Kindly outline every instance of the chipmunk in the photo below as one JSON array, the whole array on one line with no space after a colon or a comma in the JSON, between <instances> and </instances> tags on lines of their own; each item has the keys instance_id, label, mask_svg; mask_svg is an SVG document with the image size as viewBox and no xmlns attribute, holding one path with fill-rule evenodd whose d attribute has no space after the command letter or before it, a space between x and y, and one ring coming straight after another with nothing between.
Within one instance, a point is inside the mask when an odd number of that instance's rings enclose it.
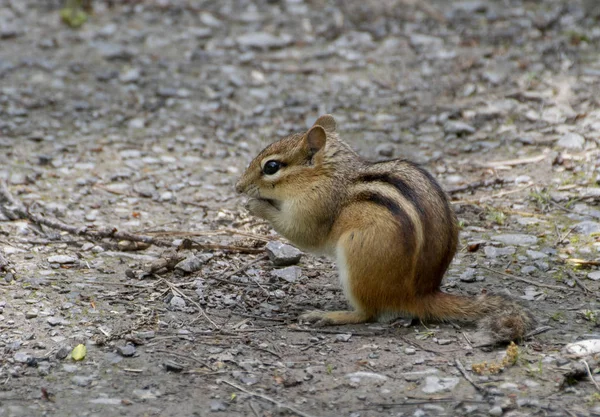
<instances>
[{"instance_id":1,"label":"chipmunk","mask_svg":"<svg viewBox=\"0 0 600 417\"><path fill-rule=\"evenodd\" d=\"M269 221L275 230L303 250L333 256L337 262L340 283L354 311L312 311L300 316L300 321L326 325L354 324L378 320L389 320L405 314L421 319L449 320L454 319L479 320L480 329L489 332L495 342L518 340L534 327L535 321L531 314L509 297L485 295L470 297L445 293L440 290L440 283L457 250L458 236L457 218L442 188L430 173L416 164L402 159L374 162L364 160L338 137L335 119L330 115L324 115L304 134L293 134L269 145L255 157L236 184L236 190L249 196L247 207L251 214Z\"/></svg>"}]
</instances>

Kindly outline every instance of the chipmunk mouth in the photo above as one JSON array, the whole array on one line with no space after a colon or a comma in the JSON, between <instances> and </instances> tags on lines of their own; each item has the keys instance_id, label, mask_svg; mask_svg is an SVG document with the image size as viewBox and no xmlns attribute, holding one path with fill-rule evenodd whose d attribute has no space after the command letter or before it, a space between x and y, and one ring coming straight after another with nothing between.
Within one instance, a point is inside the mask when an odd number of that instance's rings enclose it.
<instances>
[{"instance_id":1,"label":"chipmunk mouth","mask_svg":"<svg viewBox=\"0 0 600 417\"><path fill-rule=\"evenodd\" d=\"M257 198L257 200L264 201L266 202L278 210L281 210L281 206L279 201L271 199L263 198Z\"/></svg>"}]
</instances>

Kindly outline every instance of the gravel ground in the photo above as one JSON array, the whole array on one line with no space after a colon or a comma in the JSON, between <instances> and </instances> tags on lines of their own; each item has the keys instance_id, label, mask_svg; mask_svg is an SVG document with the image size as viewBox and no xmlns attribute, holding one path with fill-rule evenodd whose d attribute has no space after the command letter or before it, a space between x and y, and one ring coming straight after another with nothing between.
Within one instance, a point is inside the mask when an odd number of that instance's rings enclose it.
<instances>
[{"instance_id":1,"label":"gravel ground","mask_svg":"<svg viewBox=\"0 0 600 417\"><path fill-rule=\"evenodd\" d=\"M58 0L0 0L0 177L31 212L92 232L109 228L154 237L157 244L132 246L120 238L94 239L20 219L5 200L0 217L0 416L474 416L600 416L600 394L576 355L565 350L568 343L599 338L600 238L600 11L595 1L334 1L162 0L93 2L94 12L78 30L60 22ZM324 112L335 115L341 135L367 158L406 157L427 166L450 193L461 223L461 248L446 277L444 291L474 295L484 291L509 293L530 307L544 329L515 348L480 346L473 326L461 323L390 323L311 329L297 325L296 318L303 310L346 308L332 261L309 255L298 256L265 224L249 216L232 186L250 159L269 142L305 128ZM78 344L87 347L84 359L76 361L71 353ZM268 257L263 250L266 242L285 254ZM599 365L593 356L585 357L592 374Z\"/></svg>"}]
</instances>

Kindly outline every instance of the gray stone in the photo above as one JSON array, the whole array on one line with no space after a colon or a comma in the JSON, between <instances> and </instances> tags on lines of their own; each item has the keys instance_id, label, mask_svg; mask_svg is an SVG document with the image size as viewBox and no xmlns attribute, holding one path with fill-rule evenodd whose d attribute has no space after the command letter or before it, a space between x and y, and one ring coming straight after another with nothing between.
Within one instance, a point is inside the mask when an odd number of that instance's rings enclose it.
<instances>
[{"instance_id":1,"label":"gray stone","mask_svg":"<svg viewBox=\"0 0 600 417\"><path fill-rule=\"evenodd\" d=\"M210 259L212 258L212 254L202 254L205 255L210 255L208 256L202 256L198 257L194 255L192 255L178 263L174 268L187 273L192 273L197 271L201 269L204 264Z\"/></svg>"},{"instance_id":2,"label":"gray stone","mask_svg":"<svg viewBox=\"0 0 600 417\"><path fill-rule=\"evenodd\" d=\"M77 258L72 256L64 255L55 255L47 258L48 262L52 263L65 264L73 263L77 262Z\"/></svg>"},{"instance_id":3,"label":"gray stone","mask_svg":"<svg viewBox=\"0 0 600 417\"><path fill-rule=\"evenodd\" d=\"M530 258L536 260L546 258L549 256L547 254L542 252L531 250L527 250L526 253Z\"/></svg>"},{"instance_id":4,"label":"gray stone","mask_svg":"<svg viewBox=\"0 0 600 417\"><path fill-rule=\"evenodd\" d=\"M339 342L347 342L351 339L352 335L351 333L347 334L337 334L335 339Z\"/></svg>"},{"instance_id":5,"label":"gray stone","mask_svg":"<svg viewBox=\"0 0 600 417\"><path fill-rule=\"evenodd\" d=\"M61 360L66 358L70 353L72 349L68 346L61 346L55 355L57 359Z\"/></svg>"},{"instance_id":6,"label":"gray stone","mask_svg":"<svg viewBox=\"0 0 600 417\"><path fill-rule=\"evenodd\" d=\"M414 33L410 35L410 44L414 47L435 47L436 49L442 47L444 42L442 38L422 34Z\"/></svg>"},{"instance_id":7,"label":"gray stone","mask_svg":"<svg viewBox=\"0 0 600 417\"><path fill-rule=\"evenodd\" d=\"M456 387L460 381L459 378L453 377L447 377L429 376L425 378L424 388L423 386L422 391L429 394L441 392L446 391L450 391Z\"/></svg>"},{"instance_id":8,"label":"gray stone","mask_svg":"<svg viewBox=\"0 0 600 417\"><path fill-rule=\"evenodd\" d=\"M169 304L173 307L178 308L184 308L186 307L186 303L184 299L181 297L177 296L173 296L171 299Z\"/></svg>"},{"instance_id":9,"label":"gray stone","mask_svg":"<svg viewBox=\"0 0 600 417\"><path fill-rule=\"evenodd\" d=\"M276 277L284 280L288 282L292 283L296 281L301 277L302 271L300 267L296 266L292 266L280 269L276 269L271 272L272 275Z\"/></svg>"},{"instance_id":10,"label":"gray stone","mask_svg":"<svg viewBox=\"0 0 600 417\"><path fill-rule=\"evenodd\" d=\"M377 155L385 157L393 157L395 150L396 149L394 144L390 143L383 143L376 146L375 151Z\"/></svg>"},{"instance_id":11,"label":"gray stone","mask_svg":"<svg viewBox=\"0 0 600 417\"><path fill-rule=\"evenodd\" d=\"M538 260L534 262L534 264L539 270L543 272L547 272L550 268L549 264L547 262L539 260Z\"/></svg>"},{"instance_id":12,"label":"gray stone","mask_svg":"<svg viewBox=\"0 0 600 417\"><path fill-rule=\"evenodd\" d=\"M463 134L472 134L477 130L473 126L461 121L447 121L444 126L444 131L447 133L453 133L458 135Z\"/></svg>"},{"instance_id":13,"label":"gray stone","mask_svg":"<svg viewBox=\"0 0 600 417\"><path fill-rule=\"evenodd\" d=\"M38 317L38 311L34 310L31 310L25 313L25 315L26 319L30 319Z\"/></svg>"},{"instance_id":14,"label":"gray stone","mask_svg":"<svg viewBox=\"0 0 600 417\"><path fill-rule=\"evenodd\" d=\"M512 255L516 252L515 248L511 246L503 248L499 248L491 246L485 246L484 248L484 252L487 258L494 258Z\"/></svg>"},{"instance_id":15,"label":"gray stone","mask_svg":"<svg viewBox=\"0 0 600 417\"><path fill-rule=\"evenodd\" d=\"M107 398L102 397L98 398L89 400L89 403L95 404L106 405L121 405L122 403L122 399L118 398Z\"/></svg>"},{"instance_id":16,"label":"gray stone","mask_svg":"<svg viewBox=\"0 0 600 417\"><path fill-rule=\"evenodd\" d=\"M507 245L527 246L536 244L538 239L535 236L523 234L503 234L497 235L492 237L492 239L503 243Z\"/></svg>"},{"instance_id":17,"label":"gray stone","mask_svg":"<svg viewBox=\"0 0 600 417\"><path fill-rule=\"evenodd\" d=\"M223 401L217 400L211 400L210 403L210 410L214 412L219 411L225 411L227 410L227 406Z\"/></svg>"},{"instance_id":18,"label":"gray stone","mask_svg":"<svg viewBox=\"0 0 600 417\"><path fill-rule=\"evenodd\" d=\"M600 271L596 271L588 273L587 278L591 279L592 280L596 281L600 280Z\"/></svg>"},{"instance_id":19,"label":"gray stone","mask_svg":"<svg viewBox=\"0 0 600 417\"><path fill-rule=\"evenodd\" d=\"M123 83L132 83L136 82L140 79L141 75L141 71L140 68L131 68L119 75L119 80Z\"/></svg>"},{"instance_id":20,"label":"gray stone","mask_svg":"<svg viewBox=\"0 0 600 417\"><path fill-rule=\"evenodd\" d=\"M476 276L476 269L472 268L466 268L464 272L459 276L459 279L464 282L475 282L477 277Z\"/></svg>"},{"instance_id":21,"label":"gray stone","mask_svg":"<svg viewBox=\"0 0 600 417\"><path fill-rule=\"evenodd\" d=\"M575 226L573 230L578 233L589 235L600 232L600 223L591 221L583 221L575 225Z\"/></svg>"},{"instance_id":22,"label":"gray stone","mask_svg":"<svg viewBox=\"0 0 600 417\"><path fill-rule=\"evenodd\" d=\"M32 360L32 356L24 352L16 352L13 357L16 362L22 363L26 363Z\"/></svg>"},{"instance_id":23,"label":"gray stone","mask_svg":"<svg viewBox=\"0 0 600 417\"><path fill-rule=\"evenodd\" d=\"M584 137L579 134L570 132L571 133L567 133L556 142L557 146L568 149L580 150L584 149L585 141Z\"/></svg>"},{"instance_id":24,"label":"gray stone","mask_svg":"<svg viewBox=\"0 0 600 417\"><path fill-rule=\"evenodd\" d=\"M270 259L274 265L279 266L285 266L294 265L298 263L301 258L303 254L302 252L293 246L285 244L281 242L276 241L268 242L265 248Z\"/></svg>"},{"instance_id":25,"label":"gray stone","mask_svg":"<svg viewBox=\"0 0 600 417\"><path fill-rule=\"evenodd\" d=\"M536 272L537 272L537 268L534 266L525 266L521 269L521 273L527 275L531 275Z\"/></svg>"},{"instance_id":26,"label":"gray stone","mask_svg":"<svg viewBox=\"0 0 600 417\"><path fill-rule=\"evenodd\" d=\"M52 325L50 326L55 326L61 324L63 320L57 317L52 316L47 319L48 324Z\"/></svg>"},{"instance_id":27,"label":"gray stone","mask_svg":"<svg viewBox=\"0 0 600 417\"><path fill-rule=\"evenodd\" d=\"M498 405L496 405L489 410L488 414L492 416L502 416L503 414L503 408Z\"/></svg>"},{"instance_id":28,"label":"gray stone","mask_svg":"<svg viewBox=\"0 0 600 417\"><path fill-rule=\"evenodd\" d=\"M125 357L129 357L133 356L136 352L136 349L134 345L130 343L127 344L123 346L117 346L117 352L121 355Z\"/></svg>"},{"instance_id":29,"label":"gray stone","mask_svg":"<svg viewBox=\"0 0 600 417\"><path fill-rule=\"evenodd\" d=\"M278 36L276 36L266 32L256 32L252 33L248 33L237 37L236 41L239 46L249 48L271 49L276 48L280 48L290 44L293 40L292 36L285 34Z\"/></svg>"},{"instance_id":30,"label":"gray stone","mask_svg":"<svg viewBox=\"0 0 600 417\"><path fill-rule=\"evenodd\" d=\"M416 349L408 347L404 349L404 353L407 355L414 355L416 353Z\"/></svg>"},{"instance_id":31,"label":"gray stone","mask_svg":"<svg viewBox=\"0 0 600 417\"><path fill-rule=\"evenodd\" d=\"M76 375L71 378L71 381L76 385L81 387L85 387L90 385L93 380L93 377L89 376L82 376Z\"/></svg>"}]
</instances>

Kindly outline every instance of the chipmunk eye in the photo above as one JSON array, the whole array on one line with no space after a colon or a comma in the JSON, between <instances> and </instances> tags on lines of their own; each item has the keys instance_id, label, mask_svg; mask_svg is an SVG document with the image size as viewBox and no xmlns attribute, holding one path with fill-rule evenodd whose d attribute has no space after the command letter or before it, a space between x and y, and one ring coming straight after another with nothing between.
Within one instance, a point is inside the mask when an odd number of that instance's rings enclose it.
<instances>
[{"instance_id":1,"label":"chipmunk eye","mask_svg":"<svg viewBox=\"0 0 600 417\"><path fill-rule=\"evenodd\" d=\"M278 161L272 160L270 160L265 163L263 170L264 174L268 175L272 175L274 174L281 168L282 164Z\"/></svg>"}]
</instances>

